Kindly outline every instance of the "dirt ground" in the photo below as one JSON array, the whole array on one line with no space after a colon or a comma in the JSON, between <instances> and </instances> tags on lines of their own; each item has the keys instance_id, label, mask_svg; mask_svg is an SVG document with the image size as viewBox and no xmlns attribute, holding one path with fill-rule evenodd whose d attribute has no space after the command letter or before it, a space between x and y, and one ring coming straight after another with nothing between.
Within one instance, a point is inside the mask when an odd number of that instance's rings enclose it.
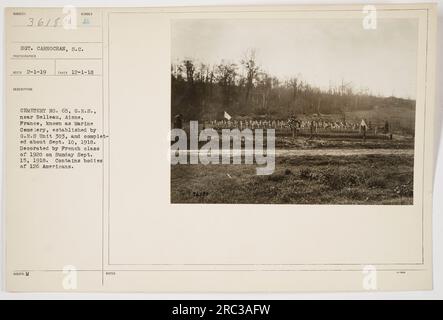
<instances>
[{"instance_id":1,"label":"dirt ground","mask_svg":"<svg viewBox=\"0 0 443 320\"><path fill-rule=\"evenodd\" d=\"M229 203L294 204L393 204L409 205L413 203L413 157L412 153L391 154L387 153L379 154L375 153L370 154L332 155L299 155L277 156L274 174L266 176L256 176L256 165L192 165L188 164L171 166L171 203Z\"/></svg>"}]
</instances>

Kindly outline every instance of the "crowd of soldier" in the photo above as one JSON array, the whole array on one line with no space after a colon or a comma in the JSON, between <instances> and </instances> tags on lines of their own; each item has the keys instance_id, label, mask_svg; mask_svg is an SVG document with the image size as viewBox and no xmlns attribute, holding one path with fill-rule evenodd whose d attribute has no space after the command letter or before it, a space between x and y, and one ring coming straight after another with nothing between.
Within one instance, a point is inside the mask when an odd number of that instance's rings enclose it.
<instances>
[{"instance_id":1,"label":"crowd of soldier","mask_svg":"<svg viewBox=\"0 0 443 320\"><path fill-rule=\"evenodd\" d=\"M287 120L213 120L205 122L205 127L217 129L228 129L237 128L242 129L246 128L255 129L259 128L262 129L286 129L309 130L312 128L317 132L321 130L340 131L360 131L360 122L344 121L312 120L298 120L291 118ZM368 129L371 128L369 124Z\"/></svg>"},{"instance_id":2,"label":"crowd of soldier","mask_svg":"<svg viewBox=\"0 0 443 320\"><path fill-rule=\"evenodd\" d=\"M313 119L309 120L303 119L297 119L294 115L286 120L257 120L251 119L241 120L237 119L207 120L202 123L203 128L212 128L217 130L224 129L232 129L237 128L241 130L248 128L251 129L285 129L291 131L293 137L301 133L308 133L312 138L315 134L324 133L359 133L365 141L367 133L371 132L376 135L380 131L385 134L389 133L392 140L392 134L390 129L390 125L387 120L383 126L372 125L372 122L367 122L363 119L360 121L333 121L321 119ZM183 124L183 116L180 114L174 117L174 128L182 128Z\"/></svg>"}]
</instances>

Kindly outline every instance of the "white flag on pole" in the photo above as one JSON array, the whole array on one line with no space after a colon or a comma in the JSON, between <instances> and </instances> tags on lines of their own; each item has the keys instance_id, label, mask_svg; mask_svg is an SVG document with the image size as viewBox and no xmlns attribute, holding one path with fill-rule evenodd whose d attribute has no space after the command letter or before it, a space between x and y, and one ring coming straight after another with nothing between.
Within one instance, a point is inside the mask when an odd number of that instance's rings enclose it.
<instances>
[{"instance_id":1,"label":"white flag on pole","mask_svg":"<svg viewBox=\"0 0 443 320\"><path fill-rule=\"evenodd\" d=\"M231 117L225 110L224 112L224 118L227 118L225 119L230 120L231 118Z\"/></svg>"}]
</instances>

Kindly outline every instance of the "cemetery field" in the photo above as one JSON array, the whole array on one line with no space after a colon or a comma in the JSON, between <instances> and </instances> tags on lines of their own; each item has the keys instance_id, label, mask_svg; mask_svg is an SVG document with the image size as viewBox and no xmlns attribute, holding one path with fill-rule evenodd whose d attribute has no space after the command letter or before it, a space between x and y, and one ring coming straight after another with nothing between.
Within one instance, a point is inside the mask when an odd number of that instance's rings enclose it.
<instances>
[{"instance_id":1,"label":"cemetery field","mask_svg":"<svg viewBox=\"0 0 443 320\"><path fill-rule=\"evenodd\" d=\"M414 160L412 148L407 152L397 152L407 150L390 150L384 149L363 153L353 152L336 154L327 152L322 154L308 152L277 154L276 158L275 171L270 175L256 176L256 165L225 165L181 164L171 166L171 203L235 203L246 204L250 203L275 204L396 204L409 205L413 203L413 166Z\"/></svg>"}]
</instances>

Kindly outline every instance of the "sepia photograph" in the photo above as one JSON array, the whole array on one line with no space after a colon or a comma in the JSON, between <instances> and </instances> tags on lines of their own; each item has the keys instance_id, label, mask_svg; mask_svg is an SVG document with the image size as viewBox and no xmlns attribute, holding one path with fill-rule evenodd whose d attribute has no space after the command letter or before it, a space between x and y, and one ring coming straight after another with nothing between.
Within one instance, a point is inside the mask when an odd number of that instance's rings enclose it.
<instances>
[{"instance_id":1,"label":"sepia photograph","mask_svg":"<svg viewBox=\"0 0 443 320\"><path fill-rule=\"evenodd\" d=\"M375 205L413 205L414 156L417 74L418 20L410 18L388 18L371 22L358 19L177 19L171 22L171 203L276 204L340 204Z\"/></svg>"}]
</instances>

